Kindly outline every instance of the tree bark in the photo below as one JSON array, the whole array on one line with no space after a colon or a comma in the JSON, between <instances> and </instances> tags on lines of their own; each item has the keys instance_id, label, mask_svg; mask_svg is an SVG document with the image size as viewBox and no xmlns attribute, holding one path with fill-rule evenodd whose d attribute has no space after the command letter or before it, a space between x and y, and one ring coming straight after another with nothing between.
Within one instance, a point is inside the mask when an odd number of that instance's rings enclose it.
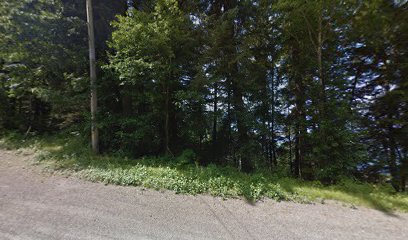
<instances>
[{"instance_id":1,"label":"tree bark","mask_svg":"<svg viewBox=\"0 0 408 240\"><path fill-rule=\"evenodd\" d=\"M96 122L97 104L96 73L95 41L94 36L93 12L92 5L92 0L87 0L86 3L87 14L88 36L89 50L90 72L90 77L91 99L91 131L92 149L94 153L99 153L99 141L98 130Z\"/></svg>"},{"instance_id":2,"label":"tree bark","mask_svg":"<svg viewBox=\"0 0 408 240\"><path fill-rule=\"evenodd\" d=\"M218 84L216 83L214 83L214 90L213 109L213 122L212 137L213 159L215 160L217 157L217 152L219 152L215 149L217 149L217 121L218 103Z\"/></svg>"},{"instance_id":3,"label":"tree bark","mask_svg":"<svg viewBox=\"0 0 408 240\"><path fill-rule=\"evenodd\" d=\"M398 156L399 158L401 163L400 170L400 176L401 182L400 186L401 188L401 192L405 192L406 190L407 181L408 173L408 160L406 156L407 155L402 154L399 148L397 146L397 150Z\"/></svg>"},{"instance_id":4,"label":"tree bark","mask_svg":"<svg viewBox=\"0 0 408 240\"><path fill-rule=\"evenodd\" d=\"M391 177L392 177L391 182L392 185L396 191L400 191L400 177L398 171L397 161L396 152L396 145L393 137L392 134L393 130L391 125L389 128L389 165Z\"/></svg>"},{"instance_id":5,"label":"tree bark","mask_svg":"<svg viewBox=\"0 0 408 240\"><path fill-rule=\"evenodd\" d=\"M169 91L169 87L166 83L165 92L165 153L166 155L171 154L170 148L169 145L170 141L169 130L169 113L170 105L169 107L170 101Z\"/></svg>"},{"instance_id":6,"label":"tree bark","mask_svg":"<svg viewBox=\"0 0 408 240\"><path fill-rule=\"evenodd\" d=\"M291 129L289 124L288 126L288 136L289 152L289 157L290 171L293 176L294 174L294 165L292 155L292 144Z\"/></svg>"},{"instance_id":7,"label":"tree bark","mask_svg":"<svg viewBox=\"0 0 408 240\"><path fill-rule=\"evenodd\" d=\"M324 41L323 43L323 25L322 27L323 15L322 17L323 12L321 12L319 16L318 25L317 47L317 59L318 67L319 77L321 88L321 97L322 103L323 105L326 101L326 92L325 87L326 89L325 75L324 77L323 63L322 54Z\"/></svg>"},{"instance_id":8,"label":"tree bark","mask_svg":"<svg viewBox=\"0 0 408 240\"><path fill-rule=\"evenodd\" d=\"M236 116L238 135L238 143L240 148L245 147L248 143L248 128L245 122L243 115L245 111L244 104L242 97L243 97L241 88L239 87L237 82L233 81L232 80L233 96L233 103ZM244 152L241 157L241 162L242 170L246 172L248 172L252 170L252 166L250 162L249 156Z\"/></svg>"},{"instance_id":9,"label":"tree bark","mask_svg":"<svg viewBox=\"0 0 408 240\"><path fill-rule=\"evenodd\" d=\"M275 106L276 100L275 91L277 90L277 86L279 83L279 78L280 78L279 73L278 71L276 83L275 80L275 70L273 67L272 69L271 86L271 129L270 134L271 132L272 156L272 162L274 166L277 166L276 144L275 133L275 119L276 111Z\"/></svg>"},{"instance_id":10,"label":"tree bark","mask_svg":"<svg viewBox=\"0 0 408 240\"><path fill-rule=\"evenodd\" d=\"M305 154L304 147L304 140L306 132L305 120L306 118L305 109L305 88L302 77L298 71L300 70L295 68L294 79L295 109L295 149L294 172L294 176L302 179L302 167L304 155ZM300 68L301 64L298 54L299 54L297 50L293 48L292 55L295 67L296 68Z\"/></svg>"}]
</instances>

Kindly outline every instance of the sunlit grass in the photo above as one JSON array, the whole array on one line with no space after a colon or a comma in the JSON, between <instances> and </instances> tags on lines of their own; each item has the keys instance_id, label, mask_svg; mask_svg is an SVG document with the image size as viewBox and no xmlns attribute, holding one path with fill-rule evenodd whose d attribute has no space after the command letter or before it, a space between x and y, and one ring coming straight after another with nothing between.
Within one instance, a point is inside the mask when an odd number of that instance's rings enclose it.
<instances>
[{"instance_id":1,"label":"sunlit grass","mask_svg":"<svg viewBox=\"0 0 408 240\"><path fill-rule=\"evenodd\" d=\"M408 194L395 193L389 185L376 185L345 179L336 185L324 186L318 182L308 182L286 177L279 177L271 173L261 172L250 174L246 174L230 167L221 167L210 165L206 167L198 166L185 157L172 158L168 157L131 159L119 156L109 155L96 156L90 151L88 146L78 136L72 135L41 137L32 137L28 140L23 140L19 135L9 135L0 142L0 146L11 149L24 148L29 148L37 151L37 161L44 167L51 170L64 171L88 180L110 184L140 186L159 190L166 189L185 194L208 194L228 198L234 198L243 197L250 201L254 201L264 198L271 198L277 200L288 200L302 202L316 202L325 203L325 200L334 200L350 207L364 206L387 212L394 210L408 212Z\"/></svg>"}]
</instances>

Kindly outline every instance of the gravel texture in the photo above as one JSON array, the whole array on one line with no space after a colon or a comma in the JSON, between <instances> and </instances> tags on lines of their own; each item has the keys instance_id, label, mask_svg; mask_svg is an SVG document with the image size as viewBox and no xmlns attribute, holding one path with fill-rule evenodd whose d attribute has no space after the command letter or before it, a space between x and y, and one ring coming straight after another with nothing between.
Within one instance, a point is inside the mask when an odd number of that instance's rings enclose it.
<instances>
[{"instance_id":1,"label":"gravel texture","mask_svg":"<svg viewBox=\"0 0 408 240\"><path fill-rule=\"evenodd\" d=\"M290 202L275 202L271 200L251 204L239 199L225 200L208 196L191 196L179 195L166 191L162 192L133 187L123 187L83 181L72 177L68 178L58 174L53 175L42 172L41 167L32 165L32 154L17 153L0 149L0 239L45 239L170 239L343 239L347 240L356 239L388 239L393 240L408 239L408 214L392 214L364 208L354 209L337 204L301 204Z\"/></svg>"}]
</instances>

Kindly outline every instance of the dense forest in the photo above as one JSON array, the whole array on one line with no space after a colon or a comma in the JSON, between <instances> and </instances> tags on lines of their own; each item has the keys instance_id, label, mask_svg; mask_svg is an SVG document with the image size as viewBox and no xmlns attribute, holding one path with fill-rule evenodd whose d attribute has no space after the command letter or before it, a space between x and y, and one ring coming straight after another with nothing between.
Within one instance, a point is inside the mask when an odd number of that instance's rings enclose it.
<instances>
[{"instance_id":1,"label":"dense forest","mask_svg":"<svg viewBox=\"0 0 408 240\"><path fill-rule=\"evenodd\" d=\"M98 109L95 121L99 134L99 154L115 153L130 157L190 154L196 156L196 163L203 165L213 164L236 167L244 173L267 169L307 180L317 180L329 184L343 177L352 177L373 182L390 181L396 191L405 191L408 180L408 4L405 0L147 0L126 1L99 0L93 2L94 23L96 44ZM90 147L91 125L87 19L85 0L15 0L0 2L0 129L28 134L51 134L63 131L78 131Z\"/></svg>"}]
</instances>

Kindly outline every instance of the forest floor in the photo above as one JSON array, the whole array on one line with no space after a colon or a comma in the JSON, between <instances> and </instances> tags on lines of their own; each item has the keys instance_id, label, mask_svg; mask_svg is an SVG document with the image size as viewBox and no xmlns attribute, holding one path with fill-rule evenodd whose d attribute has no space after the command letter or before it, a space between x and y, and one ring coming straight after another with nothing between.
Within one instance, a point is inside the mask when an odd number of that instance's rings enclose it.
<instances>
[{"instance_id":1,"label":"forest floor","mask_svg":"<svg viewBox=\"0 0 408 240\"><path fill-rule=\"evenodd\" d=\"M361 207L357 209L343 206L334 202L303 204L292 202L278 202L268 199L256 202L247 202L240 199L225 199L204 195L190 196L167 191L157 191L136 187L117 186L90 182L56 172L44 171L44 167L33 165L35 158L31 150L20 151L0 149L0 235L2 239L212 239L389 239L408 239L408 214L385 212Z\"/></svg>"}]
</instances>

